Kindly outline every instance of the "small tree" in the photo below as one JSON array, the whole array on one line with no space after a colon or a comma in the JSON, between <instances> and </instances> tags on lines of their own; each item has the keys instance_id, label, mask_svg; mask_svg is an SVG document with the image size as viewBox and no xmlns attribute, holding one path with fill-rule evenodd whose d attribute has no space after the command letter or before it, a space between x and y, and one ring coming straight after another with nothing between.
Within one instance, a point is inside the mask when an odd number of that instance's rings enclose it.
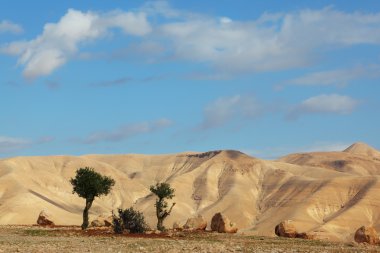
<instances>
[{"instance_id":1,"label":"small tree","mask_svg":"<svg viewBox=\"0 0 380 253\"><path fill-rule=\"evenodd\" d=\"M111 177L103 176L99 173L95 172L93 168L86 167L84 168L77 169L75 178L71 178L70 182L73 186L73 194L77 193L80 197L85 198L86 202L85 207L83 213L83 220L82 229L87 229L89 222L88 213L90 209L95 198L103 195L107 195L110 191L115 182Z\"/></svg>"},{"instance_id":2,"label":"small tree","mask_svg":"<svg viewBox=\"0 0 380 253\"><path fill-rule=\"evenodd\" d=\"M119 217L113 216L114 230L115 233L121 234L125 228L127 230L131 233L144 233L148 228L148 226L145 221L145 217L144 217L143 213L133 209L133 207L129 207L131 208L126 209L123 211L122 209L118 209Z\"/></svg>"},{"instance_id":3,"label":"small tree","mask_svg":"<svg viewBox=\"0 0 380 253\"><path fill-rule=\"evenodd\" d=\"M172 209L176 203L173 203L169 210L167 210L168 204L165 199L171 199L175 196L174 193L175 190L167 183L158 183L154 186L150 186L150 191L156 195L157 197L155 205L156 209L157 223L157 229L161 231L165 231L165 227L163 226L163 222L166 217L170 215Z\"/></svg>"}]
</instances>

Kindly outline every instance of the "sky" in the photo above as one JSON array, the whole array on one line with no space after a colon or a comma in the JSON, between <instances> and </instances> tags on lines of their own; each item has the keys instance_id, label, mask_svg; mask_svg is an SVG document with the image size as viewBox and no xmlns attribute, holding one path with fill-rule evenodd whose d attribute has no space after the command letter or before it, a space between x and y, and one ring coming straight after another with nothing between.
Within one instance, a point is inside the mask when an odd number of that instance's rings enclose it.
<instances>
[{"instance_id":1,"label":"sky","mask_svg":"<svg viewBox=\"0 0 380 253\"><path fill-rule=\"evenodd\" d=\"M380 150L380 4L376 0L348 1L274 1L239 0L147 1L133 0L89 1L0 0L0 157L27 156L138 153L147 154L160 154L227 149L238 150L263 159L273 159L294 152L328 151L341 150L360 140Z\"/></svg>"}]
</instances>

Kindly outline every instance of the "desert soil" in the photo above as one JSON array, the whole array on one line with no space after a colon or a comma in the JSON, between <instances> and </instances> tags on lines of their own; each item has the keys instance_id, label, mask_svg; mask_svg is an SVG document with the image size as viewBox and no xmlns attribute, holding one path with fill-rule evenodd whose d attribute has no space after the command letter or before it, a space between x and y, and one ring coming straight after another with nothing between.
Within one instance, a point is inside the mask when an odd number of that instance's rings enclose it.
<instances>
[{"instance_id":1,"label":"desert soil","mask_svg":"<svg viewBox=\"0 0 380 253\"><path fill-rule=\"evenodd\" d=\"M51 228L45 228L34 226L5 226L0 226L0 252L111 252L166 252L164 253L176 252L280 252L380 252L380 246L360 245L353 243L336 243L324 241L280 238L250 236L242 234L222 234L207 232L171 232L159 235L154 234L136 235L115 235L110 229L92 229L85 231L81 231L79 227L68 226Z\"/></svg>"}]
</instances>

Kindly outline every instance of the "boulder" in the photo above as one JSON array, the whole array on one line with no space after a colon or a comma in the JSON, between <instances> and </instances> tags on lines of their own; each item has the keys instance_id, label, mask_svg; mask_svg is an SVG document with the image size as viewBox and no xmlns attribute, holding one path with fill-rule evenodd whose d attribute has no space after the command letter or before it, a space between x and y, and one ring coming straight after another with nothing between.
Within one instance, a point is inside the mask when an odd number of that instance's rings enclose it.
<instances>
[{"instance_id":1,"label":"boulder","mask_svg":"<svg viewBox=\"0 0 380 253\"><path fill-rule=\"evenodd\" d=\"M183 224L182 226L179 222L175 221L177 222L174 222L172 227L174 231L175 230L183 230Z\"/></svg>"},{"instance_id":2,"label":"boulder","mask_svg":"<svg viewBox=\"0 0 380 253\"><path fill-rule=\"evenodd\" d=\"M184 229L201 230L205 230L207 226L207 221L203 219L204 218L200 215L197 217L189 218L183 227Z\"/></svg>"},{"instance_id":3,"label":"boulder","mask_svg":"<svg viewBox=\"0 0 380 253\"><path fill-rule=\"evenodd\" d=\"M230 222L230 220L226 216L221 213L217 213L212 217L211 224L211 229L212 231L216 231L220 233L236 233L238 229L234 223Z\"/></svg>"},{"instance_id":4,"label":"boulder","mask_svg":"<svg viewBox=\"0 0 380 253\"><path fill-rule=\"evenodd\" d=\"M51 215L44 210L42 210L39 215L37 220L37 224L41 226L54 226L55 224L52 220Z\"/></svg>"},{"instance_id":5,"label":"boulder","mask_svg":"<svg viewBox=\"0 0 380 253\"><path fill-rule=\"evenodd\" d=\"M280 237L295 238L296 238L298 233L297 232L295 227L291 220L285 220L278 224L275 228L275 234Z\"/></svg>"},{"instance_id":6,"label":"boulder","mask_svg":"<svg viewBox=\"0 0 380 253\"><path fill-rule=\"evenodd\" d=\"M363 226L356 231L354 238L355 241L359 243L378 244L379 242L379 237L375 229L376 228Z\"/></svg>"},{"instance_id":7,"label":"boulder","mask_svg":"<svg viewBox=\"0 0 380 253\"><path fill-rule=\"evenodd\" d=\"M95 219L91 221L90 226L91 227L108 227L112 226L112 216L107 217L103 215L100 215Z\"/></svg>"},{"instance_id":8,"label":"boulder","mask_svg":"<svg viewBox=\"0 0 380 253\"><path fill-rule=\"evenodd\" d=\"M296 238L305 239L307 239L312 240L316 238L315 234L313 234L304 232L302 233L298 233L296 234Z\"/></svg>"}]
</instances>

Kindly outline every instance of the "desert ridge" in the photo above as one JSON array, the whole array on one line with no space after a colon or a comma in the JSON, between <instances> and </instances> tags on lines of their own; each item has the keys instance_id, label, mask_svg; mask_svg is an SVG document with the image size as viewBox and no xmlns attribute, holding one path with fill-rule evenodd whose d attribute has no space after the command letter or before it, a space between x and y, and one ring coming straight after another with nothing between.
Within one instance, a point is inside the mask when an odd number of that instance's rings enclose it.
<instances>
[{"instance_id":1,"label":"desert ridge","mask_svg":"<svg viewBox=\"0 0 380 253\"><path fill-rule=\"evenodd\" d=\"M211 220L215 213L221 212L228 216L237 226L241 232L259 235L274 236L276 225L285 220L291 220L298 231L310 233L321 239L351 241L356 230L362 226L372 226L380 232L379 212L380 208L380 166L379 151L362 143L357 143L341 152L323 152L292 154L272 162L252 157L238 151L227 150L199 153L193 152L164 155L93 155L77 156L16 157L0 160L0 224L35 224L40 210L48 210L53 216L56 224L68 225L81 224L84 200L73 194L70 180L78 168L87 166L115 179L116 183L110 195L95 200L90 212L90 219L102 214L108 215L119 207L126 208L132 206L144 213L150 226L154 227L156 221L154 205L155 197L149 192L149 186L159 182L168 182L175 190L175 196L173 200L176 204L171 214L164 222L168 228L175 222L183 224L190 217L201 215L207 220Z\"/></svg>"}]
</instances>

